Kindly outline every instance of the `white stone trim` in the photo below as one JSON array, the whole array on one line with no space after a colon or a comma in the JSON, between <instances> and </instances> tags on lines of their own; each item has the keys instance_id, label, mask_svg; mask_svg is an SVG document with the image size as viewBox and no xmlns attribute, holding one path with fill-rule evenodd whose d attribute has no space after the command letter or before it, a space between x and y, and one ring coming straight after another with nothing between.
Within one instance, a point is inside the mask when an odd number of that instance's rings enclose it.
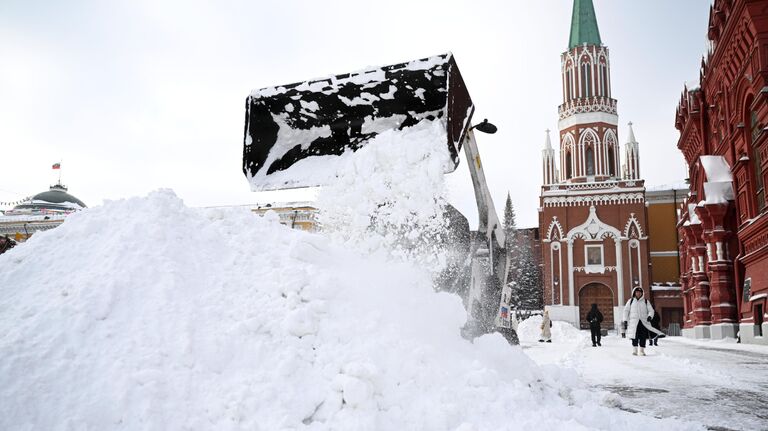
<instances>
[{"instance_id":1,"label":"white stone trim","mask_svg":"<svg viewBox=\"0 0 768 431\"><path fill-rule=\"evenodd\" d=\"M618 124L618 115L604 112L591 112L587 113L579 113L571 115L558 121L558 129L561 131L580 124L601 123L605 123L610 125L617 126Z\"/></svg>"},{"instance_id":2,"label":"white stone trim","mask_svg":"<svg viewBox=\"0 0 768 431\"><path fill-rule=\"evenodd\" d=\"M675 257L679 256L679 252L675 250L676 251L651 251L650 253L651 257Z\"/></svg>"},{"instance_id":3,"label":"white stone trim","mask_svg":"<svg viewBox=\"0 0 768 431\"><path fill-rule=\"evenodd\" d=\"M557 219L557 216L553 216L553 218L549 225L546 237L547 240L552 241L553 237L552 235L554 228L557 228L559 234L557 239L564 239L565 235L563 228L561 224Z\"/></svg>"},{"instance_id":4,"label":"white stone trim","mask_svg":"<svg viewBox=\"0 0 768 431\"><path fill-rule=\"evenodd\" d=\"M647 237L644 233L642 228L639 222L635 216L635 213L631 213L625 225L624 232L624 238L629 238L629 235L631 227L634 224L637 229L639 237L638 239L647 239Z\"/></svg>"},{"instance_id":5,"label":"white stone trim","mask_svg":"<svg viewBox=\"0 0 768 431\"><path fill-rule=\"evenodd\" d=\"M553 207L597 205L619 205L637 203L644 204L644 197L643 193L616 193L614 194L584 195L582 196L552 196L543 198L544 207Z\"/></svg>"},{"instance_id":6,"label":"white stone trim","mask_svg":"<svg viewBox=\"0 0 768 431\"><path fill-rule=\"evenodd\" d=\"M554 276L555 272L554 263L554 258L555 252L557 252L558 260L558 278L560 305L564 304L563 303L563 288L562 271L563 267L562 256L562 248L560 242L552 242L550 246L550 274ZM554 277L553 276L551 282L552 284L552 303L555 304L555 293L558 286L556 286L554 281Z\"/></svg>"}]
</instances>

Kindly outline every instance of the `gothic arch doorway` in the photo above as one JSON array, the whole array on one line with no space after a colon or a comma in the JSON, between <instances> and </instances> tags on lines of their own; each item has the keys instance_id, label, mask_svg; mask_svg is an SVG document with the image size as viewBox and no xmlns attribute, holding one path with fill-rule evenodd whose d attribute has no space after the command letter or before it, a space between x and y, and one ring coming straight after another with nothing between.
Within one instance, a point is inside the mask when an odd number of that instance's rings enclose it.
<instances>
[{"instance_id":1,"label":"gothic arch doorway","mask_svg":"<svg viewBox=\"0 0 768 431\"><path fill-rule=\"evenodd\" d=\"M591 307L594 302L603 315L604 319L600 328L609 329L614 329L614 318L613 313L614 301L613 294L610 288L603 284L597 283L591 283L586 285L580 290L579 295L580 328L588 330L589 326L586 317Z\"/></svg>"}]
</instances>

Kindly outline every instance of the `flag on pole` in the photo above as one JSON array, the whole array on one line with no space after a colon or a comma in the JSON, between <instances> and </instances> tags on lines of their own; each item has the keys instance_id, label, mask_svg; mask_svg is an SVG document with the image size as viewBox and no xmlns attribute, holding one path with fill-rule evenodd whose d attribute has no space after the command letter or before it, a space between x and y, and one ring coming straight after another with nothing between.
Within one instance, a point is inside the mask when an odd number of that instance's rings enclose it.
<instances>
[{"instance_id":1,"label":"flag on pole","mask_svg":"<svg viewBox=\"0 0 768 431\"><path fill-rule=\"evenodd\" d=\"M55 163L52 165L52 169L57 170L55 169L60 169L60 163Z\"/></svg>"}]
</instances>

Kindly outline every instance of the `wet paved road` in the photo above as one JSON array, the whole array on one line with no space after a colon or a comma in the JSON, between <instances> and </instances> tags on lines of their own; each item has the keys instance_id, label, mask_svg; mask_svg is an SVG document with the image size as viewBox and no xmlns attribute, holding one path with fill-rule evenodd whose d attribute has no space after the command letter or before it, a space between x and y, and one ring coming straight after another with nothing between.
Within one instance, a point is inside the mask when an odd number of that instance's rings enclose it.
<instances>
[{"instance_id":1,"label":"wet paved road","mask_svg":"<svg viewBox=\"0 0 768 431\"><path fill-rule=\"evenodd\" d=\"M744 347L753 351L719 347L717 342L704 346L690 344L677 337L660 340L660 346L646 348L647 357L632 356L629 341L612 335L603 339L603 347L594 348L587 341L558 346L524 344L527 353L539 363L554 363L575 368L587 383L616 395L607 397L607 403L622 409L658 417L674 417L701 423L712 430L768 430L768 348Z\"/></svg>"}]
</instances>

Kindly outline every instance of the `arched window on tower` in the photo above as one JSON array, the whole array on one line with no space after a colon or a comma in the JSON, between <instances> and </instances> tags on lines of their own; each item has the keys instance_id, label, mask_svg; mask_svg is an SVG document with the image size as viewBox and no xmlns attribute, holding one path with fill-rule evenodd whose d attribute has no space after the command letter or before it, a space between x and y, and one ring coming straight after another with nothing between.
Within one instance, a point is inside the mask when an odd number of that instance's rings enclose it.
<instances>
[{"instance_id":1,"label":"arched window on tower","mask_svg":"<svg viewBox=\"0 0 768 431\"><path fill-rule=\"evenodd\" d=\"M592 147L588 147L585 154L586 160L585 159L586 165L586 176L594 176L595 174L594 152Z\"/></svg>"},{"instance_id":2,"label":"arched window on tower","mask_svg":"<svg viewBox=\"0 0 768 431\"><path fill-rule=\"evenodd\" d=\"M612 178L616 176L616 172L615 167L616 163L614 150L614 146L610 145L609 147L608 145L608 166L609 174Z\"/></svg>"},{"instance_id":3,"label":"arched window on tower","mask_svg":"<svg viewBox=\"0 0 768 431\"><path fill-rule=\"evenodd\" d=\"M582 63L581 70L581 77L582 97L592 97L592 82L591 71L592 69L590 63L584 62L586 63Z\"/></svg>"},{"instance_id":4,"label":"arched window on tower","mask_svg":"<svg viewBox=\"0 0 768 431\"><path fill-rule=\"evenodd\" d=\"M572 99L571 84L572 76L572 72L570 67L568 67L566 71L566 80L565 84L566 90L566 101L570 100Z\"/></svg>"},{"instance_id":5,"label":"arched window on tower","mask_svg":"<svg viewBox=\"0 0 768 431\"><path fill-rule=\"evenodd\" d=\"M572 158L571 153L572 152L568 151L566 152L565 161L566 179L571 179L573 171L572 170Z\"/></svg>"},{"instance_id":6,"label":"arched window on tower","mask_svg":"<svg viewBox=\"0 0 768 431\"><path fill-rule=\"evenodd\" d=\"M607 66L605 63L601 63L599 67L600 79L600 96L604 97L608 97L607 90Z\"/></svg>"}]
</instances>

